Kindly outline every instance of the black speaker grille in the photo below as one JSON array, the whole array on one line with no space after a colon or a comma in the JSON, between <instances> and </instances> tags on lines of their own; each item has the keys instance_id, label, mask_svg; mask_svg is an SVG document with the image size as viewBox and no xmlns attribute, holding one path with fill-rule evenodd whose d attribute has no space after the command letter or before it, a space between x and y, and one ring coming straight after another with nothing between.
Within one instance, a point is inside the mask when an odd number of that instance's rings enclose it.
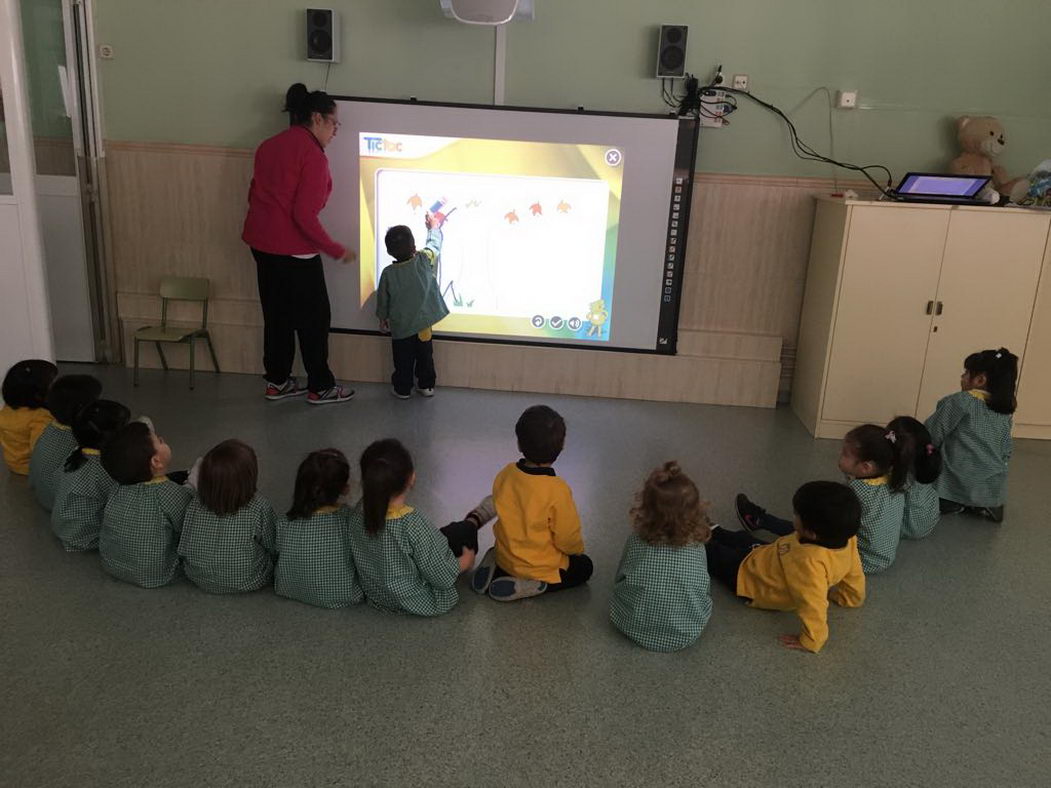
<instances>
[{"instance_id":1,"label":"black speaker grille","mask_svg":"<svg viewBox=\"0 0 1051 788\"><path fill-rule=\"evenodd\" d=\"M324 30L313 30L310 34L308 41L311 52L317 56L328 56L331 52L332 39L330 34Z\"/></svg>"},{"instance_id":2,"label":"black speaker grille","mask_svg":"<svg viewBox=\"0 0 1051 788\"><path fill-rule=\"evenodd\" d=\"M678 71L683 65L685 58L685 51L680 47L668 46L661 50L660 59L662 68L667 71Z\"/></svg>"}]
</instances>

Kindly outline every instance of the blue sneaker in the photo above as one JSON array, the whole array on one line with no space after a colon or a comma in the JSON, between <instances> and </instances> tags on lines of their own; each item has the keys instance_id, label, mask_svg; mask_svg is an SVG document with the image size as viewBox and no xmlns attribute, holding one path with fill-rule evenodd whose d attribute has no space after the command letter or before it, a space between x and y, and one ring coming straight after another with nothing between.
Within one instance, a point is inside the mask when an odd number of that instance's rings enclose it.
<instances>
[{"instance_id":1,"label":"blue sneaker","mask_svg":"<svg viewBox=\"0 0 1051 788\"><path fill-rule=\"evenodd\" d=\"M479 594L484 594L488 591L494 575L496 567L496 559L495 548L490 548L486 553L472 575L471 582L472 590Z\"/></svg>"},{"instance_id":2,"label":"blue sneaker","mask_svg":"<svg viewBox=\"0 0 1051 788\"><path fill-rule=\"evenodd\" d=\"M508 576L503 576L492 580L489 586L489 597L497 601L506 602L541 595L547 590L547 582Z\"/></svg>"}]
</instances>

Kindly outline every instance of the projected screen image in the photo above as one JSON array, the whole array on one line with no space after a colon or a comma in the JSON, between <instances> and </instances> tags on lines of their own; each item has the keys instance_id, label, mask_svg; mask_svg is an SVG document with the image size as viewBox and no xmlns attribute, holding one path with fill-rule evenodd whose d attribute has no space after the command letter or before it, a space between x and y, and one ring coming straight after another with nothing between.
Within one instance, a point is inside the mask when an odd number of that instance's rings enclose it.
<instances>
[{"instance_id":1,"label":"projected screen image","mask_svg":"<svg viewBox=\"0 0 1051 788\"><path fill-rule=\"evenodd\" d=\"M620 152L613 146L434 137L361 132L360 136L361 224L360 300L363 307L374 291L383 267L391 263L382 239L387 228L401 224L411 227L420 248L428 235L423 219L429 211L441 221L442 244L435 272L450 315L434 327L436 331L532 338L571 338L599 342L608 341L615 317L612 312L622 173Z\"/></svg>"},{"instance_id":2,"label":"projected screen image","mask_svg":"<svg viewBox=\"0 0 1051 788\"><path fill-rule=\"evenodd\" d=\"M375 290L384 267L393 263L385 248L384 235L391 226L408 225L420 250L428 240L424 219L429 211L441 222L442 242L434 273L450 315L434 326L435 338L585 347L595 349L674 353L685 229L687 225L696 125L673 117L531 110L362 99L337 99L340 130L325 149L334 187L320 219L334 240L357 250L360 259L347 265L332 261L324 266L334 332L379 333Z\"/></svg>"}]
</instances>

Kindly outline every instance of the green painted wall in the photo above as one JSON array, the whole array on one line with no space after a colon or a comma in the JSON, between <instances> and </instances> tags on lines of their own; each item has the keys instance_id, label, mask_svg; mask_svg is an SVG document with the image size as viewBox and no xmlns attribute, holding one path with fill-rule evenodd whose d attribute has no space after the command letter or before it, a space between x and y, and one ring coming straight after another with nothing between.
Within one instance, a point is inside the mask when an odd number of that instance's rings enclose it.
<instances>
[{"instance_id":1,"label":"green painted wall","mask_svg":"<svg viewBox=\"0 0 1051 788\"><path fill-rule=\"evenodd\" d=\"M1051 154L1051 62L1045 48L1051 17L1049 0L585 0L536 0L537 20L510 25L508 35L507 103L651 112L663 111L654 70L656 24L667 22L690 24L689 68L704 76L719 62L727 73L749 73L753 92L790 112L805 140L827 152L830 116L822 86L860 90L862 110L832 113L837 156L864 163L883 162L895 170L942 168L954 154L951 117L966 113L996 113L1007 125L1010 143L1002 161L1011 173L1021 174ZM279 111L283 90L295 80L320 88L327 78L331 93L474 102L491 100L493 31L456 24L442 17L437 0L328 0L343 14L344 60L331 68L303 61L303 3L281 0L96 0L98 42L115 46L116 58L101 63L107 137L120 140L166 141L248 147L283 125ZM791 156L783 125L766 111L746 105L728 128L703 134L698 168L710 172L828 175L828 167L802 162Z\"/></svg>"}]
</instances>

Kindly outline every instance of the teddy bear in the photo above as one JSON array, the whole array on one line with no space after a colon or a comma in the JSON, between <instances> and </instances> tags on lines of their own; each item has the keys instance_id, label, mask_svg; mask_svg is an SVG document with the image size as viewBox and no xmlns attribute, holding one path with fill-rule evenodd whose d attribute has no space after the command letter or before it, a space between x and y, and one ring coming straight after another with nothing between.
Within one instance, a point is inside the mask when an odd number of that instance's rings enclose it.
<instances>
[{"instance_id":1,"label":"teddy bear","mask_svg":"<svg viewBox=\"0 0 1051 788\"><path fill-rule=\"evenodd\" d=\"M996 192L1017 202L1015 198L1023 196L1028 189L1028 181L1023 178L1010 179L1003 168L994 162L1006 145L1005 129L998 119L990 116L963 116L958 119L956 125L958 142L963 152L949 164L952 174L983 176L991 176L991 186Z\"/></svg>"}]
</instances>

